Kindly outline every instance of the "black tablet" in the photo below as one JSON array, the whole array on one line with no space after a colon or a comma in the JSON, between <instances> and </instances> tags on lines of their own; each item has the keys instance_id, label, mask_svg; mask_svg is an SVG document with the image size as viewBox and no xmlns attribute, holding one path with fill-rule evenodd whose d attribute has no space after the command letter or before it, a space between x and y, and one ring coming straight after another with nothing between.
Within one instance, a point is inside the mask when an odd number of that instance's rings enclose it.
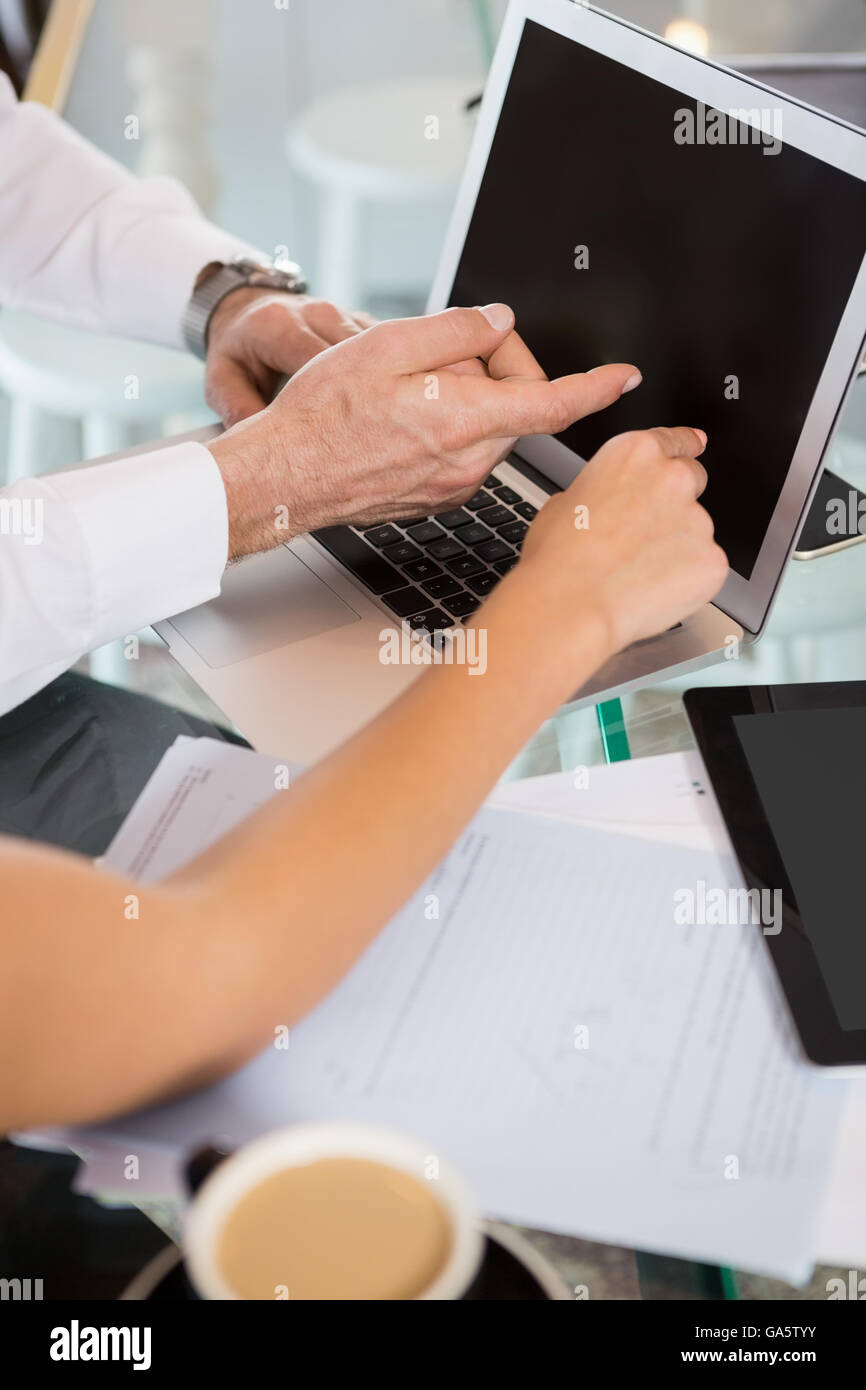
<instances>
[{"instance_id":1,"label":"black tablet","mask_svg":"<svg viewBox=\"0 0 866 1390\"><path fill-rule=\"evenodd\" d=\"M866 1066L866 681L832 683L692 689L685 694L686 709L748 888L781 892L781 927L775 935L762 931L808 1058L828 1067Z\"/></svg>"}]
</instances>

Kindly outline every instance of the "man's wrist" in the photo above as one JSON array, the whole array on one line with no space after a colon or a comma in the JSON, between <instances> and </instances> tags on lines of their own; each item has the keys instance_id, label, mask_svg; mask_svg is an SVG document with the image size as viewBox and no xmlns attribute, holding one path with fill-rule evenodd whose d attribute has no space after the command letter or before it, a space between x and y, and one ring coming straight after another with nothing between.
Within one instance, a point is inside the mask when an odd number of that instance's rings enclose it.
<instances>
[{"instance_id":1,"label":"man's wrist","mask_svg":"<svg viewBox=\"0 0 866 1390\"><path fill-rule=\"evenodd\" d=\"M274 297L276 292L263 288L244 285L238 285L223 296L212 312L208 323L207 336L208 347L218 342L219 335L226 322L234 318L248 305L265 297Z\"/></svg>"},{"instance_id":2,"label":"man's wrist","mask_svg":"<svg viewBox=\"0 0 866 1390\"><path fill-rule=\"evenodd\" d=\"M285 466L279 462L281 452L274 441L272 428L257 415L237 425L207 445L219 469L225 490L229 524L229 560L263 551L292 538L298 531L292 525L292 510L287 499L278 499L278 477L285 477Z\"/></svg>"},{"instance_id":3,"label":"man's wrist","mask_svg":"<svg viewBox=\"0 0 866 1390\"><path fill-rule=\"evenodd\" d=\"M236 290L247 287L294 294L304 293L307 287L305 278L300 266L288 260L274 265L265 258L258 259L242 256L228 263L211 262L204 266L196 277L192 293L185 309L182 322L183 338L190 351L201 358L206 357L211 319L222 301Z\"/></svg>"}]
</instances>

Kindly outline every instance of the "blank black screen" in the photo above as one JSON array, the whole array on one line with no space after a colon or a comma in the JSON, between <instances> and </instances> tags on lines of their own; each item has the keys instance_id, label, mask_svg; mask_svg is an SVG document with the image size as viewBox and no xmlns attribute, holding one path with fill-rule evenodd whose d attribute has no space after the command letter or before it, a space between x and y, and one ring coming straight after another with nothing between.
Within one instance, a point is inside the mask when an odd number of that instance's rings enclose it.
<instances>
[{"instance_id":1,"label":"blank black screen","mask_svg":"<svg viewBox=\"0 0 866 1390\"><path fill-rule=\"evenodd\" d=\"M801 710L734 716L733 721L808 936L843 1031L866 1029L866 900L863 845L864 799L866 792L866 708Z\"/></svg>"},{"instance_id":2,"label":"blank black screen","mask_svg":"<svg viewBox=\"0 0 866 1390\"><path fill-rule=\"evenodd\" d=\"M610 436L627 429L677 424L702 427L710 437L704 460L711 478L705 498L733 570L750 576L833 338L866 249L866 183L788 145L772 156L759 144L688 145L675 143L675 112L696 103L673 89L532 22L526 23L450 298L452 305L507 301L516 311L517 327L550 377L613 361L633 362L643 371L644 383L605 412L578 423L559 437L578 454L587 458ZM588 247L589 269L574 269L574 247ZM739 399L725 399L726 377L737 376ZM769 108L773 98L757 90L750 105Z\"/></svg>"}]
</instances>

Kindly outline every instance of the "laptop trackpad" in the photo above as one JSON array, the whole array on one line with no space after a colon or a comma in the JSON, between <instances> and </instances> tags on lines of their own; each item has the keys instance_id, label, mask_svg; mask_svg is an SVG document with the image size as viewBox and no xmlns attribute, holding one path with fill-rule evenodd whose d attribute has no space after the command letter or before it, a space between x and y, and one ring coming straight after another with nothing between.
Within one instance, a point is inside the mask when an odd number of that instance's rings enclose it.
<instances>
[{"instance_id":1,"label":"laptop trackpad","mask_svg":"<svg viewBox=\"0 0 866 1390\"><path fill-rule=\"evenodd\" d=\"M199 607L174 616L168 622L211 668L220 668L358 621L360 617L286 546L279 546L276 550L244 560L225 571L220 596Z\"/></svg>"}]
</instances>

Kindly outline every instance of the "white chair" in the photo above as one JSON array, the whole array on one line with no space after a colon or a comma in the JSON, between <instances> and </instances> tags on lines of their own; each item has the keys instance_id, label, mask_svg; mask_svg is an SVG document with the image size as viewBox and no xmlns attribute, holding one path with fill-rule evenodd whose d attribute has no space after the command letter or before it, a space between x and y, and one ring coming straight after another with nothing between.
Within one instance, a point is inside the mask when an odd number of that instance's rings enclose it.
<instances>
[{"instance_id":1,"label":"white chair","mask_svg":"<svg viewBox=\"0 0 866 1390\"><path fill-rule=\"evenodd\" d=\"M361 239L364 206L446 202L453 194L466 159L473 128L473 115L465 109L467 101L481 91L483 79L466 76L458 78L405 79L358 86L331 93L313 102L288 129L287 154L292 170L317 186L321 197L321 214L317 242L316 291L341 304L354 308L362 304Z\"/></svg>"},{"instance_id":2,"label":"white chair","mask_svg":"<svg viewBox=\"0 0 866 1390\"><path fill-rule=\"evenodd\" d=\"M42 415L62 416L78 423L81 433L80 459L94 458L129 446L143 427L153 437L205 423L211 417L203 402L203 365L185 353L98 334L85 333L21 312L6 310L0 315L0 387L11 399L5 479L8 484L46 469L40 453L40 424Z\"/></svg>"}]
</instances>

